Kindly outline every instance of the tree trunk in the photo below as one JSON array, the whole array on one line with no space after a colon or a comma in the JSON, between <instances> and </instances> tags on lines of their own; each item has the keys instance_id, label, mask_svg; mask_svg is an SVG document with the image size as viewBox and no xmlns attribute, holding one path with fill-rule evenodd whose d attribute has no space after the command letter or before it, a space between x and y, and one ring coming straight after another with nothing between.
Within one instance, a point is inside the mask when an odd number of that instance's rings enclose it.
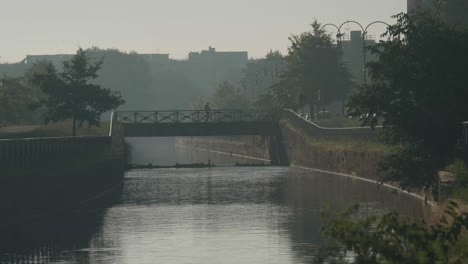
<instances>
[{"instance_id":1,"label":"tree trunk","mask_svg":"<svg viewBox=\"0 0 468 264\"><path fill-rule=\"evenodd\" d=\"M342 99L342 117L345 117L346 116L345 109L345 99Z\"/></svg>"},{"instance_id":2,"label":"tree trunk","mask_svg":"<svg viewBox=\"0 0 468 264\"><path fill-rule=\"evenodd\" d=\"M73 125L72 130L72 134L74 138L76 135L76 120L74 115L73 114L72 121Z\"/></svg>"},{"instance_id":3,"label":"tree trunk","mask_svg":"<svg viewBox=\"0 0 468 264\"><path fill-rule=\"evenodd\" d=\"M309 112L310 120L314 120L315 116L315 111L314 107L315 107L314 103L310 102L309 107Z\"/></svg>"},{"instance_id":4,"label":"tree trunk","mask_svg":"<svg viewBox=\"0 0 468 264\"><path fill-rule=\"evenodd\" d=\"M316 104L316 113L315 113L317 117L316 119L318 120L319 119L320 105L318 101Z\"/></svg>"}]
</instances>

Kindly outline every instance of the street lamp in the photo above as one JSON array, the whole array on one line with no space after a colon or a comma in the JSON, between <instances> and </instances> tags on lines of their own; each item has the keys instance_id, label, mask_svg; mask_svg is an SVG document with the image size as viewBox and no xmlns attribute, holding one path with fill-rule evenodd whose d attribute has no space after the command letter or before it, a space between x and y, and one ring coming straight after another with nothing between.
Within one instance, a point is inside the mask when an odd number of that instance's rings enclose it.
<instances>
[{"instance_id":1,"label":"street lamp","mask_svg":"<svg viewBox=\"0 0 468 264\"><path fill-rule=\"evenodd\" d=\"M337 33L336 35L339 48L340 48L341 55L340 59L342 64L343 51L342 46L342 41L341 39L344 35L344 33L341 33L341 29L344 25L349 24L353 24L357 25L361 28L362 32L363 46L363 80L366 85L367 81L367 70L366 65L367 61L366 42L366 36L368 32L369 27L375 24L383 24L388 27L390 27L391 26L387 23L383 21L377 20L379 21L374 21L370 23L365 27L364 27L358 22L353 20L349 20L344 22L338 26L336 24L330 23L325 24L320 28L322 29L328 26L331 26L337 29Z\"/></svg>"},{"instance_id":2,"label":"street lamp","mask_svg":"<svg viewBox=\"0 0 468 264\"><path fill-rule=\"evenodd\" d=\"M366 56L366 36L368 32L367 31L369 27L375 24L383 24L387 26L387 28L391 26L387 23L383 21L374 21L367 25L363 33L363 48L364 58L364 82L366 85L367 81L367 77Z\"/></svg>"},{"instance_id":3,"label":"street lamp","mask_svg":"<svg viewBox=\"0 0 468 264\"><path fill-rule=\"evenodd\" d=\"M363 46L363 80L365 85L367 82L367 70L366 66L367 60L366 41L367 29L368 31L369 27L375 24L383 24L387 26L387 27L391 26L387 23L382 21L376 21L372 22L365 27L364 27L358 22L353 20L349 20L344 22L338 27L338 32L341 32L341 28L346 24L352 23L353 24L357 25L361 28L362 32Z\"/></svg>"}]
</instances>

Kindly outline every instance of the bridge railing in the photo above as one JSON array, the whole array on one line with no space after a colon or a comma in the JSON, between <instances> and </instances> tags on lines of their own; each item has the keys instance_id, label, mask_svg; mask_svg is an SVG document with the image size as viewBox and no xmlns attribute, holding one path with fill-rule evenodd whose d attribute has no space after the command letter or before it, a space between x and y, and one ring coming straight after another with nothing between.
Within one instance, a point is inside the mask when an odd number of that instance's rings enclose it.
<instances>
[{"instance_id":1,"label":"bridge railing","mask_svg":"<svg viewBox=\"0 0 468 264\"><path fill-rule=\"evenodd\" d=\"M358 127L336 128L330 128L322 127L300 116L292 110L285 110L283 113L283 117L291 122L295 125L299 127L308 132L309 135L315 138L325 139L330 140L355 140L378 141L379 139L379 134L382 133L384 128L379 126L374 128L368 127Z\"/></svg>"},{"instance_id":2,"label":"bridge railing","mask_svg":"<svg viewBox=\"0 0 468 264\"><path fill-rule=\"evenodd\" d=\"M252 109L253 110L214 110L210 111L198 110L182 110L172 111L168 110L158 111L119 111L114 114L115 121L122 123L132 123L136 124L147 123L195 123L208 122L212 123L233 122L251 122L274 121L275 117L269 111Z\"/></svg>"}]
</instances>

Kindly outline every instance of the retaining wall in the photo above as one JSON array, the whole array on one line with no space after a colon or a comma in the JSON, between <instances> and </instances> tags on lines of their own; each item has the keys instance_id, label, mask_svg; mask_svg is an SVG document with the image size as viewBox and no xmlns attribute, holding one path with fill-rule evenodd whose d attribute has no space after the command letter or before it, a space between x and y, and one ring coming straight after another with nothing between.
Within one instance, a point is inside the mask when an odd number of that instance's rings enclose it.
<instances>
[{"instance_id":1,"label":"retaining wall","mask_svg":"<svg viewBox=\"0 0 468 264\"><path fill-rule=\"evenodd\" d=\"M177 138L177 144L188 146L201 148L230 153L247 156L250 156L261 159L270 159L270 156L268 146L268 140L266 137L258 136L237 136L233 137L195 137Z\"/></svg>"},{"instance_id":2,"label":"retaining wall","mask_svg":"<svg viewBox=\"0 0 468 264\"><path fill-rule=\"evenodd\" d=\"M358 149L354 147L356 143L350 144L344 141L343 142L329 141L317 138L310 134L310 130L306 130L303 126L298 126L295 122L285 119L280 122L281 127L288 156L291 166L296 166L305 167L343 173L352 174L369 179L378 180L378 164L389 154L384 150L367 148L363 147Z\"/></svg>"},{"instance_id":3,"label":"retaining wall","mask_svg":"<svg viewBox=\"0 0 468 264\"><path fill-rule=\"evenodd\" d=\"M57 164L65 159L76 159L97 154L101 154L106 151L110 152L111 142L111 137L59 137L57 138L42 138L20 139L0 140L0 169L25 168L34 168L50 166Z\"/></svg>"}]
</instances>

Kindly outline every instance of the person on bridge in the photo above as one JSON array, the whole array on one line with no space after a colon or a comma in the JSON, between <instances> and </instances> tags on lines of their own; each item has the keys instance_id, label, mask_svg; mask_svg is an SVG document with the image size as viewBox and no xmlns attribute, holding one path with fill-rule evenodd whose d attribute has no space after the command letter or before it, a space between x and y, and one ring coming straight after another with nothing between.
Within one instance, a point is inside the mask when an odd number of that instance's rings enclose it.
<instances>
[{"instance_id":1,"label":"person on bridge","mask_svg":"<svg viewBox=\"0 0 468 264\"><path fill-rule=\"evenodd\" d=\"M207 122L210 116L211 106L210 108L209 102L207 102L204 107L205 113L205 122Z\"/></svg>"}]
</instances>

